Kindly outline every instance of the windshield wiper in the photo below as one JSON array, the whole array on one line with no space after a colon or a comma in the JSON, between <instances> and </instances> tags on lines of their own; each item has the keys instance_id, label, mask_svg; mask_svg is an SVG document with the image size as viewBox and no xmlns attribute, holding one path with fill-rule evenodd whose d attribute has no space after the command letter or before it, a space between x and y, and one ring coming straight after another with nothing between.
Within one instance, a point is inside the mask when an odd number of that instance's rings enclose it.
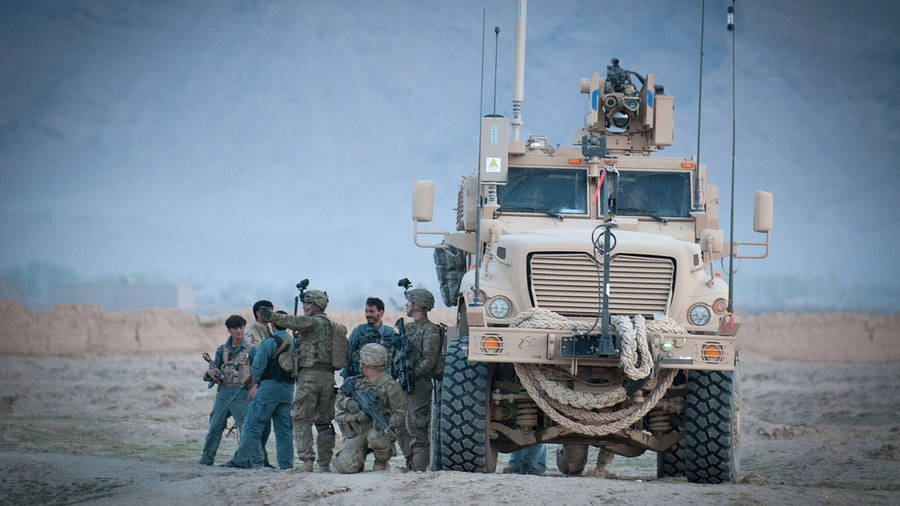
<instances>
[{"instance_id":1,"label":"windshield wiper","mask_svg":"<svg viewBox=\"0 0 900 506\"><path fill-rule=\"evenodd\" d=\"M557 212L560 208L556 207L549 210L534 208L530 208L522 207L520 208L501 208L500 212L501 211L510 212L529 212L543 214L557 219L561 221L565 218L563 215Z\"/></svg>"},{"instance_id":2,"label":"windshield wiper","mask_svg":"<svg viewBox=\"0 0 900 506\"><path fill-rule=\"evenodd\" d=\"M657 215L652 212L641 209L633 208L619 208L618 211L626 211L640 214L641 215L650 217L662 223L668 223L668 219Z\"/></svg>"}]
</instances>

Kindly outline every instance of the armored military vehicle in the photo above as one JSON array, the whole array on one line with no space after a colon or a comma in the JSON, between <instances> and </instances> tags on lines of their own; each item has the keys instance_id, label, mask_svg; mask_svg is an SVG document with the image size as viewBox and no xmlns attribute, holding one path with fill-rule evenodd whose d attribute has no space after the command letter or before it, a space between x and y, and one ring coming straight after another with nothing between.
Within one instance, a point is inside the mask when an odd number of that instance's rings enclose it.
<instances>
[{"instance_id":1,"label":"armored military vehicle","mask_svg":"<svg viewBox=\"0 0 900 506\"><path fill-rule=\"evenodd\" d=\"M562 443L556 464L565 475L583 472L590 444L610 454L632 457L656 451L659 477L683 475L692 483L734 482L738 476L740 429L740 377L736 335L740 326L730 311L728 286L714 266L723 257L763 258L768 254L772 214L772 194L755 192L754 231L765 234L765 242L727 244L719 227L718 189L707 182L706 168L694 159L653 156L673 141L673 100L653 75L626 70L615 58L604 73L580 80L580 91L588 96L588 111L571 147L553 147L543 135L518 141L524 56L524 1L518 1L512 121L496 116L483 117L479 168L463 178L458 193L457 232L420 232L419 223L433 219L433 183L416 180L413 190L414 243L433 248L444 303L458 308L458 321L447 342L444 378L438 389L433 422L434 468L494 473L497 455L540 443ZM740 254L742 244L765 250L756 256ZM440 234L441 243L423 243L423 234Z\"/></svg>"}]
</instances>

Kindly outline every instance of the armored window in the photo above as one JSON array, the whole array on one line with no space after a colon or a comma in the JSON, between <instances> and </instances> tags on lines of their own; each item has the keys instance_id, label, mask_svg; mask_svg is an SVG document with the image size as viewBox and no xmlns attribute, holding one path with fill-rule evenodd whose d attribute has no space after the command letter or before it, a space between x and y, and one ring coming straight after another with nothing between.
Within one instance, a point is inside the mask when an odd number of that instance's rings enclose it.
<instances>
[{"instance_id":1,"label":"armored window","mask_svg":"<svg viewBox=\"0 0 900 506\"><path fill-rule=\"evenodd\" d=\"M518 212L562 214L587 214L587 176L585 170L509 167L507 184L498 187L498 196L501 212Z\"/></svg>"},{"instance_id":2,"label":"armored window","mask_svg":"<svg viewBox=\"0 0 900 506\"><path fill-rule=\"evenodd\" d=\"M665 217L690 217L691 199L690 173L675 173L640 171L620 170L618 185L618 207L617 214L628 216L644 216L653 215Z\"/></svg>"}]
</instances>

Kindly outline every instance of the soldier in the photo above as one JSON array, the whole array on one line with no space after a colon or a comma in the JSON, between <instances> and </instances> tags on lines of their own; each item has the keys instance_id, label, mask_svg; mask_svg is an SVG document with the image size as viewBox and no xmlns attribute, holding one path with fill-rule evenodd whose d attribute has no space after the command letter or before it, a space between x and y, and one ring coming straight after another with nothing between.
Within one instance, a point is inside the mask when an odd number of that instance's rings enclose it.
<instances>
[{"instance_id":1,"label":"soldier","mask_svg":"<svg viewBox=\"0 0 900 506\"><path fill-rule=\"evenodd\" d=\"M337 414L335 418L340 425L343 438L343 447L334 459L335 469L341 473L357 473L363 470L365 458L370 449L375 455L373 470L388 470L388 461L392 455L394 436L376 428L372 416L366 413L355 399L342 388L338 395L336 406ZM404 423L406 397L399 384L384 372L389 362L389 351L383 346L376 343L364 344L359 353L360 361L362 365L362 375L354 376L346 380L356 391L365 395L374 394L374 405L380 418L388 420L391 429L398 431Z\"/></svg>"},{"instance_id":2,"label":"soldier","mask_svg":"<svg viewBox=\"0 0 900 506\"><path fill-rule=\"evenodd\" d=\"M441 342L440 327L428 320L427 314L434 306L434 297L427 289L418 288L406 291L406 307L407 315L415 320L405 326L406 333L410 348L410 358L413 368L414 390L409 396L407 402L405 428L398 433L408 469L416 471L427 471L429 460L430 443L428 434L431 416L432 378L443 373L434 371L440 364Z\"/></svg>"},{"instance_id":3,"label":"soldier","mask_svg":"<svg viewBox=\"0 0 900 506\"><path fill-rule=\"evenodd\" d=\"M276 439L276 459L281 469L293 468L293 452L292 425L290 413L293 390L293 378L290 373L284 370L279 363L278 356L285 351L290 343L291 338L283 328L278 328L276 332L262 341L254 357L252 365L252 376L254 384L249 395L251 402L247 409L244 423L241 427L241 441L232 459L222 466L243 468L258 467L264 464L261 443L261 434L271 419Z\"/></svg>"},{"instance_id":4,"label":"soldier","mask_svg":"<svg viewBox=\"0 0 900 506\"><path fill-rule=\"evenodd\" d=\"M590 446L582 444L563 444L556 450L557 465L562 470L568 469L568 471L563 471L573 474L580 474L586 463ZM604 448L598 446L596 469L589 471L590 475L605 477L610 473L605 467L614 460L615 454Z\"/></svg>"},{"instance_id":5,"label":"soldier","mask_svg":"<svg viewBox=\"0 0 900 506\"><path fill-rule=\"evenodd\" d=\"M202 378L206 381L214 381L219 383L214 405L209 417L210 423L200 460L201 464L212 465L221 440L222 432L226 427L228 416L233 417L235 425L239 427L243 421L248 402L248 393L252 356L250 346L244 336L244 331L247 321L239 315L232 315L224 322L230 336L224 344L219 346L216 351L214 361L218 371L211 366Z\"/></svg>"},{"instance_id":6,"label":"soldier","mask_svg":"<svg viewBox=\"0 0 900 506\"><path fill-rule=\"evenodd\" d=\"M347 363L340 375L345 378L360 375L359 356L360 349L367 343L378 343L389 347L395 333L393 328L382 323L385 308L382 299L375 297L370 297L366 299L365 313L366 323L360 325L353 330L349 337L349 355Z\"/></svg>"},{"instance_id":7,"label":"soldier","mask_svg":"<svg viewBox=\"0 0 900 506\"><path fill-rule=\"evenodd\" d=\"M296 372L296 386L291 413L294 425L294 437L297 454L301 462L300 471L313 471L313 461L316 457L313 447L312 427L315 423L317 434L316 443L318 456L316 469L321 472L329 472L335 441L335 432L331 422L334 417L335 383L331 354L332 348L331 332L333 325L324 312L328 302L327 294L319 290L307 290L303 296L303 316L273 314L266 308L262 308L261 314L273 323L298 332L294 346L297 351L299 368Z\"/></svg>"}]
</instances>

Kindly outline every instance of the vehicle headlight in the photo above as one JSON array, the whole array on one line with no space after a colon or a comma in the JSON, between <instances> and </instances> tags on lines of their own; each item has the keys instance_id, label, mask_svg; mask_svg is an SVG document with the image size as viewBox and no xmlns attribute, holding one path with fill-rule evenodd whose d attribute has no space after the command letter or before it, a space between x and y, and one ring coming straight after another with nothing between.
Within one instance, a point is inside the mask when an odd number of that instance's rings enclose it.
<instances>
[{"instance_id":1,"label":"vehicle headlight","mask_svg":"<svg viewBox=\"0 0 900 506\"><path fill-rule=\"evenodd\" d=\"M489 302L488 309L491 316L498 319L506 318L510 313L511 305L509 300L501 296L499 296L494 298Z\"/></svg>"},{"instance_id":2,"label":"vehicle headlight","mask_svg":"<svg viewBox=\"0 0 900 506\"><path fill-rule=\"evenodd\" d=\"M696 326L704 326L710 321L711 315L710 308L703 304L696 304L690 308L688 315L689 321Z\"/></svg>"}]
</instances>

